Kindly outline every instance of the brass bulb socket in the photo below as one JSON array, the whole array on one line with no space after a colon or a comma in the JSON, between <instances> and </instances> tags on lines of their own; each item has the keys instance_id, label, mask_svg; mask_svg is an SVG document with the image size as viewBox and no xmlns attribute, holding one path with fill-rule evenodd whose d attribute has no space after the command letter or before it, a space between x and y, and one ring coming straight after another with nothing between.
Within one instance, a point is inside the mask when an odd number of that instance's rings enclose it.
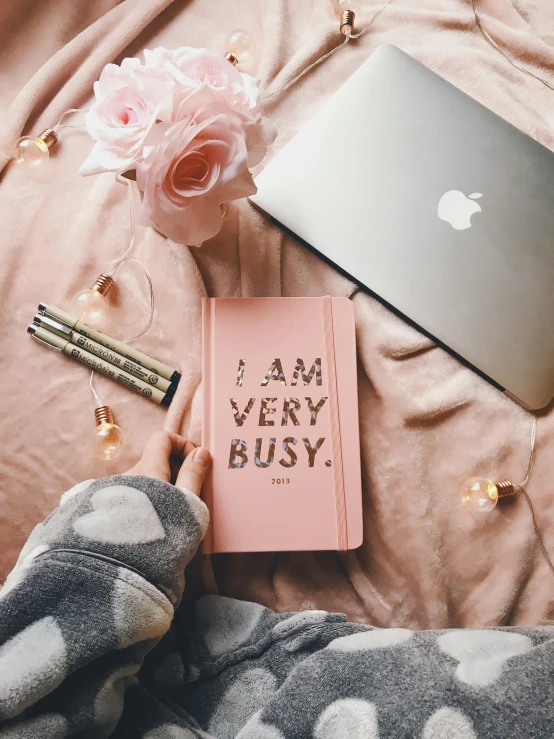
<instances>
[{"instance_id":1,"label":"brass bulb socket","mask_svg":"<svg viewBox=\"0 0 554 739\"><path fill-rule=\"evenodd\" d=\"M504 480L506 481L496 482L495 484L498 494L498 498L506 497L516 494L516 489L515 491L514 486L510 481Z\"/></svg>"},{"instance_id":2,"label":"brass bulb socket","mask_svg":"<svg viewBox=\"0 0 554 739\"><path fill-rule=\"evenodd\" d=\"M225 57L225 59L229 61L233 66L237 66L239 62L238 58L231 52L226 52Z\"/></svg>"},{"instance_id":3,"label":"brass bulb socket","mask_svg":"<svg viewBox=\"0 0 554 739\"><path fill-rule=\"evenodd\" d=\"M342 12L340 19L340 32L346 36L352 34L354 29L355 15L354 11L350 10L346 10Z\"/></svg>"},{"instance_id":4,"label":"brass bulb socket","mask_svg":"<svg viewBox=\"0 0 554 739\"><path fill-rule=\"evenodd\" d=\"M47 151L54 145L58 142L58 136L54 129L50 128L47 128L35 138L35 143L38 148L43 151Z\"/></svg>"},{"instance_id":5,"label":"brass bulb socket","mask_svg":"<svg viewBox=\"0 0 554 739\"><path fill-rule=\"evenodd\" d=\"M96 426L99 426L103 424L114 424L114 418L112 408L106 405L105 406L97 407L94 412L95 418Z\"/></svg>"},{"instance_id":6,"label":"brass bulb socket","mask_svg":"<svg viewBox=\"0 0 554 739\"><path fill-rule=\"evenodd\" d=\"M105 297L110 290L111 290L115 283L114 279L108 274L102 272L97 278L94 284L91 289L96 292Z\"/></svg>"}]
</instances>

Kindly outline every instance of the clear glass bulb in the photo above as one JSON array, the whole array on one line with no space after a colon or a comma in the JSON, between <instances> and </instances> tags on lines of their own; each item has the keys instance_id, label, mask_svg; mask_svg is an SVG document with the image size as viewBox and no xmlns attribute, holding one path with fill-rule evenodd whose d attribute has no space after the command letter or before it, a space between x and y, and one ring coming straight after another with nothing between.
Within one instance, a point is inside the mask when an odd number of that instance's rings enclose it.
<instances>
[{"instance_id":1,"label":"clear glass bulb","mask_svg":"<svg viewBox=\"0 0 554 739\"><path fill-rule=\"evenodd\" d=\"M109 305L107 299L99 292L93 289L80 290L73 298L72 303L72 312L80 320L93 328L106 327L108 320Z\"/></svg>"},{"instance_id":2,"label":"clear glass bulb","mask_svg":"<svg viewBox=\"0 0 554 739\"><path fill-rule=\"evenodd\" d=\"M349 10L353 11L357 16L368 10L368 4L367 0L329 0L329 3L334 14L335 14L338 19L344 11Z\"/></svg>"},{"instance_id":3,"label":"clear glass bulb","mask_svg":"<svg viewBox=\"0 0 554 739\"><path fill-rule=\"evenodd\" d=\"M498 489L494 481L484 478L475 477L469 479L464 483L462 497L462 503L478 512L488 512L494 509L498 501Z\"/></svg>"},{"instance_id":4,"label":"clear glass bulb","mask_svg":"<svg viewBox=\"0 0 554 739\"><path fill-rule=\"evenodd\" d=\"M15 152L15 161L20 165L24 165L25 167L34 169L40 167L45 162L49 160L49 148L41 141L32 137L26 136L19 139Z\"/></svg>"},{"instance_id":5,"label":"clear glass bulb","mask_svg":"<svg viewBox=\"0 0 554 739\"><path fill-rule=\"evenodd\" d=\"M122 453L125 443L125 436L121 428L115 424L106 422L102 422L96 426L95 445L94 456L98 459L105 461L110 461L118 458Z\"/></svg>"},{"instance_id":6,"label":"clear glass bulb","mask_svg":"<svg viewBox=\"0 0 554 739\"><path fill-rule=\"evenodd\" d=\"M359 9L358 8L359 2L356 2L356 0L328 0L332 10L339 19L343 11L347 10L351 10L355 12Z\"/></svg>"},{"instance_id":7,"label":"clear glass bulb","mask_svg":"<svg viewBox=\"0 0 554 739\"><path fill-rule=\"evenodd\" d=\"M258 50L255 38L251 34L244 30L240 29L235 29L227 37L225 45L224 53L231 53L237 59L241 69L247 69L252 70L257 64L259 60L258 55Z\"/></svg>"}]
</instances>

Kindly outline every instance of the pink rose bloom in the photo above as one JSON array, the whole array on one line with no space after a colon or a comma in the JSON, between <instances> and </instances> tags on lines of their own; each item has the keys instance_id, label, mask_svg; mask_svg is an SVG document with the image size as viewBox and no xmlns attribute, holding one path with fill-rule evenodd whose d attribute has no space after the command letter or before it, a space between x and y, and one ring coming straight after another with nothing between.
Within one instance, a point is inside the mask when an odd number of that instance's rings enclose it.
<instances>
[{"instance_id":1,"label":"pink rose bloom","mask_svg":"<svg viewBox=\"0 0 554 739\"><path fill-rule=\"evenodd\" d=\"M142 144L151 127L159 120L169 119L172 107L174 82L169 76L160 74L142 65L138 59L125 58L120 66L109 64L104 68L98 81L94 83L95 102L85 117L87 130L96 143L80 169L80 174L89 175L107 171L127 171L142 155Z\"/></svg>"},{"instance_id":2,"label":"pink rose bloom","mask_svg":"<svg viewBox=\"0 0 554 739\"><path fill-rule=\"evenodd\" d=\"M145 62L127 57L120 66L112 64L106 66L94 87L95 102L86 117L87 129L96 143L79 173L92 174L107 171L136 172L136 182L142 196L140 220L178 243L196 245L215 235L221 229L221 205L253 194L256 190L249 168L260 162L277 134L273 125L260 111L257 81L249 75L241 73L222 56L206 50L183 47L174 51L160 48L144 52Z\"/></svg>"},{"instance_id":3,"label":"pink rose bloom","mask_svg":"<svg viewBox=\"0 0 554 739\"><path fill-rule=\"evenodd\" d=\"M222 223L221 204L253 194L256 190L248 166L248 153L242 120L230 111L214 94L205 88L197 88L197 100L190 100L191 108L189 115L174 123L159 123L152 128L144 144L144 158L136 167L137 185L144 195L139 217L142 224L152 226L175 242L195 246L218 233ZM197 112L201 108L204 114L199 120Z\"/></svg>"},{"instance_id":4,"label":"pink rose bloom","mask_svg":"<svg viewBox=\"0 0 554 739\"><path fill-rule=\"evenodd\" d=\"M187 47L171 50L160 47L153 50L144 50L145 65L161 73L168 73L176 80L174 106L171 119L178 120L188 112L189 106L187 99L190 91L201 86L208 86L235 113L244 121L248 153L248 166L252 167L259 163L265 155L268 147L275 139L276 131L269 119L263 117L259 107L258 81L248 74L242 73L221 55L208 50Z\"/></svg>"},{"instance_id":5,"label":"pink rose bloom","mask_svg":"<svg viewBox=\"0 0 554 739\"><path fill-rule=\"evenodd\" d=\"M242 73L220 54L201 48L184 47L174 50L169 50L163 47L159 47L153 50L144 50L145 66L161 73L167 73L176 78L184 87L193 88L203 84L207 85L213 89L224 93L230 105L244 108L244 112L256 109L259 101L258 86L257 80L247 74Z\"/></svg>"}]
</instances>

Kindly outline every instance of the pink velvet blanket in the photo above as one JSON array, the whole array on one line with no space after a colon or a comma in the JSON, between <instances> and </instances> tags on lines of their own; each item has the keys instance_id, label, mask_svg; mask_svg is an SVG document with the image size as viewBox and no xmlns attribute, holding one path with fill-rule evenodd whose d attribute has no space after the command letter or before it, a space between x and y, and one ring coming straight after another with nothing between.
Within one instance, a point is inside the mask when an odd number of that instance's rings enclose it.
<instances>
[{"instance_id":1,"label":"pink velvet blanket","mask_svg":"<svg viewBox=\"0 0 554 739\"><path fill-rule=\"evenodd\" d=\"M198 250L175 245L149 229L139 229L136 255L149 266L156 290L156 313L152 328L136 345L183 371L179 392L168 413L100 377L96 386L128 436L127 455L111 466L91 460L94 406L85 370L33 342L25 330L41 300L65 306L74 292L90 284L129 243L127 190L108 175L85 179L76 174L92 143L84 131L66 129L41 178L33 179L7 159L21 132L35 134L56 122L65 108L89 106L92 84L106 63L157 45L220 47L228 31L242 27L254 33L263 47L259 73L265 92L277 92L293 75L341 40L326 0L79 0L5 0L0 7L0 104L5 115L0 131L0 209L1 389L0 442L0 579L6 575L30 529L56 506L61 492L80 480L125 470L136 459L149 433L160 426L200 439L200 302L201 296L348 295L354 286L243 202L231 206L221 233ZM276 609L322 608L347 612L351 619L383 626L433 627L545 623L554 616L553 578L539 552L525 500L520 497L486 515L467 515L460 506L460 483L469 472L516 480L524 477L533 417L360 291L353 296L357 325L365 542L360 549L343 556L333 553L232 556L215 561L221 593L257 601ZM468 0L393 0L363 39L348 45L291 89L272 98L265 107L280 132L273 151L282 146L381 42L392 42L549 147L554 149L554 92L513 68L477 31ZM517 63L554 83L554 8L549 0L480 0L477 5L486 29ZM551 409L539 414L536 466L528 487L547 546L554 552L554 415ZM137 333L146 320L148 302L144 275L132 264L121 269L113 307L119 337ZM368 0L357 18L368 21L382 1Z\"/></svg>"}]
</instances>

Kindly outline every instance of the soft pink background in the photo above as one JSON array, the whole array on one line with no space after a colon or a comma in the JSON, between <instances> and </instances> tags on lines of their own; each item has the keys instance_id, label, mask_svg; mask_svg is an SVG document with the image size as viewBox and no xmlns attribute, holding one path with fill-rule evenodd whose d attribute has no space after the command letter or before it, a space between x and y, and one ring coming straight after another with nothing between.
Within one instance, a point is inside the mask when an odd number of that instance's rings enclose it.
<instances>
[{"instance_id":1,"label":"soft pink background","mask_svg":"<svg viewBox=\"0 0 554 739\"><path fill-rule=\"evenodd\" d=\"M316 607L344 611L353 619L385 626L431 627L545 623L553 617L553 578L540 554L523 498L512 501L484 517L465 516L460 509L459 483L469 471L516 479L524 476L532 417L370 298L359 293L354 298L357 325L365 542L360 550L348 553L236 555L215 563L223 593L256 600L280 610ZM0 182L1 409L0 424L0 576L6 575L31 527L56 506L60 493L78 480L124 470L136 459L150 431L163 425L200 440L200 300L202 296L347 295L353 286L242 202L231 207L221 234L199 250L174 245L150 230L139 229L136 253L150 268L156 289L157 307L153 328L137 345L184 372L179 394L168 413L101 378L98 387L129 437L126 457L110 468L91 461L92 405L87 372L32 342L24 331L41 299L65 306L73 292L89 284L129 242L126 190L109 175L82 180L76 172L92 145L84 133L67 129L41 180L32 180L23 169L8 164ZM56 122L63 109L90 105L91 85L105 63L139 53L144 46L218 45L230 30L244 26L264 44L259 73L266 91L276 91L303 67L338 42L336 25L324 0L138 0L120 3L115 0L5 0L0 7L0 105L6 114L0 133L0 150L9 151L21 132L37 132ZM291 90L272 98L265 107L278 129L277 151L382 41L394 43L546 145L554 149L554 92L519 72L486 43L474 26L470 3L463 0L394 0L363 39L342 50ZM549 0L486 1L477 3L488 31L523 65L554 82L554 9ZM554 423L552 411L540 415L536 465L529 488L548 547L554 551L553 459ZM119 336L140 330L148 312L144 279L137 267L122 268L114 308ZM381 5L371 1L359 15L364 21Z\"/></svg>"}]
</instances>

